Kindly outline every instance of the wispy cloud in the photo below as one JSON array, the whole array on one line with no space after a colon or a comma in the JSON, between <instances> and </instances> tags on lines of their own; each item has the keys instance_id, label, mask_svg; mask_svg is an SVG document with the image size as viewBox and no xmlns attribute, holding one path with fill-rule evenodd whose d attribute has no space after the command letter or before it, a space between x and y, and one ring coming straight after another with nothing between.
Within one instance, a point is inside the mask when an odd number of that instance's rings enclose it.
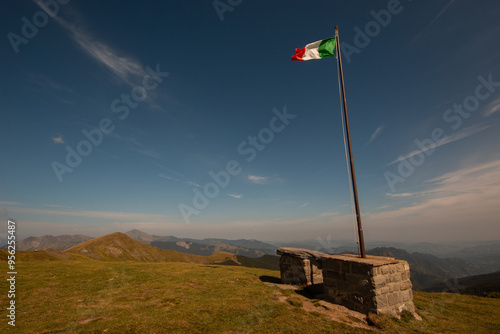
<instances>
[{"instance_id":1,"label":"wispy cloud","mask_svg":"<svg viewBox=\"0 0 500 334\"><path fill-rule=\"evenodd\" d=\"M141 154L144 155L155 158L157 159L161 157L160 153L157 152L151 149L130 149L130 150Z\"/></svg>"},{"instance_id":2,"label":"wispy cloud","mask_svg":"<svg viewBox=\"0 0 500 334\"><path fill-rule=\"evenodd\" d=\"M238 199L241 199L243 196L243 194L237 194L227 193L228 196Z\"/></svg>"},{"instance_id":3,"label":"wispy cloud","mask_svg":"<svg viewBox=\"0 0 500 334\"><path fill-rule=\"evenodd\" d=\"M384 194L388 197L394 198L409 197L414 197L419 195L419 193L401 193L397 194L389 193Z\"/></svg>"},{"instance_id":4,"label":"wispy cloud","mask_svg":"<svg viewBox=\"0 0 500 334\"><path fill-rule=\"evenodd\" d=\"M306 203L304 203L297 208L304 208L308 206L310 204Z\"/></svg>"},{"instance_id":5,"label":"wispy cloud","mask_svg":"<svg viewBox=\"0 0 500 334\"><path fill-rule=\"evenodd\" d=\"M166 179L175 181L182 182L182 181L176 178L169 176L166 175L162 173L161 172L158 176L161 178L165 178Z\"/></svg>"},{"instance_id":6,"label":"wispy cloud","mask_svg":"<svg viewBox=\"0 0 500 334\"><path fill-rule=\"evenodd\" d=\"M448 185L456 190L472 186L471 188L476 188L482 185L494 186L500 186L500 178L498 177L490 178L494 175L500 175L500 160L496 160L491 162L475 165L452 172L446 173L438 177L426 181L426 183L432 183L443 186L444 185ZM484 182L482 184L478 181ZM467 182L467 186L464 182Z\"/></svg>"},{"instance_id":7,"label":"wispy cloud","mask_svg":"<svg viewBox=\"0 0 500 334\"><path fill-rule=\"evenodd\" d=\"M339 215L339 213L337 212L325 212L320 214L319 213L318 217L329 217Z\"/></svg>"},{"instance_id":8,"label":"wispy cloud","mask_svg":"<svg viewBox=\"0 0 500 334\"><path fill-rule=\"evenodd\" d=\"M124 55L118 55L118 52L104 43L98 41L94 38L81 26L68 22L61 17L61 15L53 16L53 19L69 32L71 37L89 56L109 70L118 78L132 86L136 85L146 74L146 73L142 66L138 61ZM37 5L43 10L49 13L43 1L39 0L36 0Z\"/></svg>"},{"instance_id":9,"label":"wispy cloud","mask_svg":"<svg viewBox=\"0 0 500 334\"><path fill-rule=\"evenodd\" d=\"M247 179L253 183L260 184L266 184L270 182L268 177L253 175L249 175Z\"/></svg>"},{"instance_id":10,"label":"wispy cloud","mask_svg":"<svg viewBox=\"0 0 500 334\"><path fill-rule=\"evenodd\" d=\"M283 178L276 176L270 176L272 177L266 176L248 175L248 180L253 183L259 184L278 183L283 183L285 180Z\"/></svg>"},{"instance_id":11,"label":"wispy cloud","mask_svg":"<svg viewBox=\"0 0 500 334\"><path fill-rule=\"evenodd\" d=\"M91 37L81 28L76 27L67 23L59 18L59 22L72 33L73 40L89 55L100 64L104 65L107 68L114 74L122 80L132 86L136 84L139 79L143 78L146 74L141 65L138 61L122 56L118 56L116 51L107 45L101 42L93 41Z\"/></svg>"},{"instance_id":12,"label":"wispy cloud","mask_svg":"<svg viewBox=\"0 0 500 334\"><path fill-rule=\"evenodd\" d=\"M382 132L384 128L382 125L378 127L371 136L367 143L365 144L369 144L375 140Z\"/></svg>"},{"instance_id":13,"label":"wispy cloud","mask_svg":"<svg viewBox=\"0 0 500 334\"><path fill-rule=\"evenodd\" d=\"M28 76L31 80L33 82L39 85L39 86L48 88L52 90L57 90L62 91L68 93L76 93L71 89L69 88L65 85L54 82L53 80L46 76L42 74L38 73L29 73ZM72 102L64 100L65 99L60 98L60 100L64 102L69 104L73 104Z\"/></svg>"},{"instance_id":14,"label":"wispy cloud","mask_svg":"<svg viewBox=\"0 0 500 334\"><path fill-rule=\"evenodd\" d=\"M162 215L154 214L137 213L127 212L98 211L72 210L53 210L47 209L25 208L14 207L9 209L10 212L23 213L27 213L45 215L68 216L72 216L92 218L110 219L121 220L136 220L143 221L153 220L157 221L166 219L166 217Z\"/></svg>"},{"instance_id":15,"label":"wispy cloud","mask_svg":"<svg viewBox=\"0 0 500 334\"><path fill-rule=\"evenodd\" d=\"M65 142L63 138L61 137L63 136L56 136L58 137L53 137L52 139L53 143L58 144L64 144Z\"/></svg>"},{"instance_id":16,"label":"wispy cloud","mask_svg":"<svg viewBox=\"0 0 500 334\"><path fill-rule=\"evenodd\" d=\"M490 127L491 125L478 124L463 129L452 134L446 137L440 142L431 147L429 146L424 149L416 150L403 156L400 156L386 165L387 166L394 164L407 159L413 156L444 145L449 144L454 142L468 137L484 130Z\"/></svg>"},{"instance_id":17,"label":"wispy cloud","mask_svg":"<svg viewBox=\"0 0 500 334\"><path fill-rule=\"evenodd\" d=\"M115 131L114 131L106 135L111 138L116 139L122 142L129 143L139 146L144 146L134 137L128 137L122 136Z\"/></svg>"},{"instance_id":18,"label":"wispy cloud","mask_svg":"<svg viewBox=\"0 0 500 334\"><path fill-rule=\"evenodd\" d=\"M185 176L181 173L170 168L165 167L165 166L158 163L155 163L156 166L161 168L167 171L180 177L184 177Z\"/></svg>"},{"instance_id":19,"label":"wispy cloud","mask_svg":"<svg viewBox=\"0 0 500 334\"><path fill-rule=\"evenodd\" d=\"M201 185L197 183L192 181L191 181L186 182L190 185L197 187L201 187Z\"/></svg>"},{"instance_id":20,"label":"wispy cloud","mask_svg":"<svg viewBox=\"0 0 500 334\"><path fill-rule=\"evenodd\" d=\"M487 117L499 111L500 111L500 97L492 102L487 106L485 111L483 113L483 117Z\"/></svg>"},{"instance_id":21,"label":"wispy cloud","mask_svg":"<svg viewBox=\"0 0 500 334\"><path fill-rule=\"evenodd\" d=\"M369 221L371 226L376 227L378 233L388 233L385 238L394 237L393 230L398 230L397 226L402 226L412 238L432 240L433 236L450 240L461 240L479 238L485 239L495 235L500 235L500 225L497 220L500 215L500 207L497 202L500 197L500 159L496 160L467 166L455 171L447 173L427 181L428 189L414 201L405 206L381 212L366 213L364 220Z\"/></svg>"},{"instance_id":22,"label":"wispy cloud","mask_svg":"<svg viewBox=\"0 0 500 334\"><path fill-rule=\"evenodd\" d=\"M449 7L451 5L456 1L454 0L450 0L436 16L431 21L410 43L410 45L412 44L423 35L423 34L435 21L439 19L439 17L443 15Z\"/></svg>"},{"instance_id":23,"label":"wispy cloud","mask_svg":"<svg viewBox=\"0 0 500 334\"><path fill-rule=\"evenodd\" d=\"M10 201L0 201L0 205L21 205L21 203Z\"/></svg>"},{"instance_id":24,"label":"wispy cloud","mask_svg":"<svg viewBox=\"0 0 500 334\"><path fill-rule=\"evenodd\" d=\"M66 208L73 209L74 207L65 206L61 205L53 205L47 204L43 206L47 207L60 208Z\"/></svg>"},{"instance_id":25,"label":"wispy cloud","mask_svg":"<svg viewBox=\"0 0 500 334\"><path fill-rule=\"evenodd\" d=\"M202 186L199 184L195 182L191 181L186 181L170 176L165 175L164 173L161 173L157 176L171 181L174 181L185 184L201 188Z\"/></svg>"}]
</instances>

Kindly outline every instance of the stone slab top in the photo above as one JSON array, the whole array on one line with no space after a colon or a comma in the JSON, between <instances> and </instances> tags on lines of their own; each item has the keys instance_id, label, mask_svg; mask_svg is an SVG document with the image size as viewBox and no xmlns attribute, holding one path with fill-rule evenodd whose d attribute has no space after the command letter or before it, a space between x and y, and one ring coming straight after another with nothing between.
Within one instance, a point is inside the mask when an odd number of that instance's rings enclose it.
<instances>
[{"instance_id":1,"label":"stone slab top","mask_svg":"<svg viewBox=\"0 0 500 334\"><path fill-rule=\"evenodd\" d=\"M321 261L324 257L328 255L328 254L316 251L314 251L306 249L298 248L286 247L282 247L277 249L277 254L280 255L288 255L295 258L306 259L310 259L312 258L318 261Z\"/></svg>"},{"instance_id":2,"label":"stone slab top","mask_svg":"<svg viewBox=\"0 0 500 334\"><path fill-rule=\"evenodd\" d=\"M394 259L395 258L387 257L375 256L367 255L366 258L361 258L360 256L351 254L343 254L331 255L325 254L323 257L323 261L328 261L326 260L331 259L338 260L348 262L355 262L361 264L365 264L373 266L381 266L391 264L395 264L400 263L406 261Z\"/></svg>"},{"instance_id":3,"label":"stone slab top","mask_svg":"<svg viewBox=\"0 0 500 334\"><path fill-rule=\"evenodd\" d=\"M332 255L316 251L306 249L289 247L282 247L277 249L277 255L287 255L295 258L304 259L313 259L319 262L322 262L329 259L333 259L348 262L355 262L361 264L365 264L373 266L380 266L390 264L395 264L400 263L406 261L398 260L390 257L372 256L368 254L366 258L362 258L358 255L350 254L338 254Z\"/></svg>"}]
</instances>

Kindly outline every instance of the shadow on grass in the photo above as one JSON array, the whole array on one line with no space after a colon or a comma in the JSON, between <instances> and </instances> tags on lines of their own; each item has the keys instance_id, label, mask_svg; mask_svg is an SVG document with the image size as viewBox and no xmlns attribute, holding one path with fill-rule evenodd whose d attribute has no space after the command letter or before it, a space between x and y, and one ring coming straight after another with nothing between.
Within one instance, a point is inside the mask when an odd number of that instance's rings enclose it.
<instances>
[{"instance_id":1,"label":"shadow on grass","mask_svg":"<svg viewBox=\"0 0 500 334\"><path fill-rule=\"evenodd\" d=\"M259 278L262 282L266 282L279 284L282 283L280 278L275 277L271 276L263 275L264 276L260 276Z\"/></svg>"},{"instance_id":2,"label":"shadow on grass","mask_svg":"<svg viewBox=\"0 0 500 334\"><path fill-rule=\"evenodd\" d=\"M296 290L296 293L310 299L316 299L320 297L323 297L324 289L323 283L319 284L315 284L304 287L302 289ZM325 298L321 298L319 299L323 299Z\"/></svg>"}]
</instances>

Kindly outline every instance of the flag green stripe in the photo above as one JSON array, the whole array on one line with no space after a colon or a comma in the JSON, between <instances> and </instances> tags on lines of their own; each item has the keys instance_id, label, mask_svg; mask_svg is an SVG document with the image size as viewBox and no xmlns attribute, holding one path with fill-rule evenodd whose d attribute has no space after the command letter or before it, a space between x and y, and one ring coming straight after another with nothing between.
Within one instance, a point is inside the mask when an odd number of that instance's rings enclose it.
<instances>
[{"instance_id":1,"label":"flag green stripe","mask_svg":"<svg viewBox=\"0 0 500 334\"><path fill-rule=\"evenodd\" d=\"M322 41L319 46L318 51L321 58L332 57L336 56L335 55L336 36L328 39L322 40Z\"/></svg>"}]
</instances>

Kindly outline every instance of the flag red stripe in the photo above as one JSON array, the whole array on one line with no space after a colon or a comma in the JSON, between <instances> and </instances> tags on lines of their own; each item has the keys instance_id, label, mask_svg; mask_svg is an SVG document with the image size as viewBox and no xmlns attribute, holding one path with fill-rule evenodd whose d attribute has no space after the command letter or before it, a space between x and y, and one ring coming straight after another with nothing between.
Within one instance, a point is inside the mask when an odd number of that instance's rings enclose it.
<instances>
[{"instance_id":1,"label":"flag red stripe","mask_svg":"<svg viewBox=\"0 0 500 334\"><path fill-rule=\"evenodd\" d=\"M306 49L305 47L301 49L297 48L296 49L296 54L291 57L291 60L294 61L305 61L302 58L302 57L305 53L305 49Z\"/></svg>"}]
</instances>

